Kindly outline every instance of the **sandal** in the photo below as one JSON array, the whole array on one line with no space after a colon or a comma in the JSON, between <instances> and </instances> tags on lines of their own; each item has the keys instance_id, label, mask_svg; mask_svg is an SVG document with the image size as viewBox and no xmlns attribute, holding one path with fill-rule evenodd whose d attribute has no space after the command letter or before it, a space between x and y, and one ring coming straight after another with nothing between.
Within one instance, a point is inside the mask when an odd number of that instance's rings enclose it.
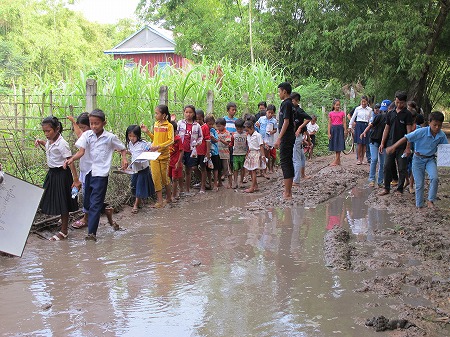
<instances>
[{"instance_id":1,"label":"sandal","mask_svg":"<svg viewBox=\"0 0 450 337\"><path fill-rule=\"evenodd\" d=\"M65 239L67 239L68 235L69 234L64 234L64 233L60 231L61 232L59 232L51 237L51 238L48 239L51 241L61 241Z\"/></svg>"},{"instance_id":2,"label":"sandal","mask_svg":"<svg viewBox=\"0 0 450 337\"><path fill-rule=\"evenodd\" d=\"M81 218L80 220L78 220L71 224L71 228L72 227L75 229L79 229L83 228L87 226L87 223L83 221L82 220Z\"/></svg>"},{"instance_id":3,"label":"sandal","mask_svg":"<svg viewBox=\"0 0 450 337\"><path fill-rule=\"evenodd\" d=\"M166 204L166 203L164 200L162 203L158 203L158 202L153 205L152 208L158 208L156 209L160 208L163 208Z\"/></svg>"},{"instance_id":4,"label":"sandal","mask_svg":"<svg viewBox=\"0 0 450 337\"><path fill-rule=\"evenodd\" d=\"M133 208L131 212L133 214L137 214L139 211L139 209L137 208Z\"/></svg>"}]
</instances>

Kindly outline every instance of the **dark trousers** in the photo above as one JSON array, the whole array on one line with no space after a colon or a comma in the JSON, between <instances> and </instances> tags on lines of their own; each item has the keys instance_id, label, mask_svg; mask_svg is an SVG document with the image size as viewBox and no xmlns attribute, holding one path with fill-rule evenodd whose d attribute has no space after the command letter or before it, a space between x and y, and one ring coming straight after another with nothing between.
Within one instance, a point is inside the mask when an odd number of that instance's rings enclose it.
<instances>
[{"instance_id":1,"label":"dark trousers","mask_svg":"<svg viewBox=\"0 0 450 337\"><path fill-rule=\"evenodd\" d=\"M295 138L291 139L293 140L287 139L285 140L283 139L280 144L280 164L282 171L284 180L285 179L287 179L294 178L295 174L294 166L293 161L293 151L295 140Z\"/></svg>"},{"instance_id":2,"label":"dark trousers","mask_svg":"<svg viewBox=\"0 0 450 337\"><path fill-rule=\"evenodd\" d=\"M407 158L401 158L401 157L405 149L397 149L394 153L390 154L386 154L384 172L384 185L386 190L390 190L390 184L395 176L394 177L394 172L398 171L398 181L397 190L403 193L403 187L407 174ZM397 161L398 167L395 166Z\"/></svg>"},{"instance_id":3,"label":"dark trousers","mask_svg":"<svg viewBox=\"0 0 450 337\"><path fill-rule=\"evenodd\" d=\"M103 208L106 195L107 188L108 182L108 177L99 177L95 176L93 177L91 172L89 172L85 179L85 193L83 205L88 212L88 234L94 234L96 235L99 223L101 212Z\"/></svg>"}]
</instances>

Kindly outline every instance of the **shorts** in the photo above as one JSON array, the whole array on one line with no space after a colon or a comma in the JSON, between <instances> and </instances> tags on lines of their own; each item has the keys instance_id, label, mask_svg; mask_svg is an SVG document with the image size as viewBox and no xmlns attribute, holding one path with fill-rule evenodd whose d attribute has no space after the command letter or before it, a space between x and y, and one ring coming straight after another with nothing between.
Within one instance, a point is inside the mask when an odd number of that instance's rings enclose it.
<instances>
[{"instance_id":1,"label":"shorts","mask_svg":"<svg viewBox=\"0 0 450 337\"><path fill-rule=\"evenodd\" d=\"M221 164L221 170L222 168L221 174L226 177L230 176L231 175L230 168L230 160L228 159L222 159L220 160Z\"/></svg>"},{"instance_id":2,"label":"shorts","mask_svg":"<svg viewBox=\"0 0 450 337\"><path fill-rule=\"evenodd\" d=\"M181 179L183 176L183 172L182 167L181 167L177 169L173 166L169 166L168 173L169 178L173 179L171 180L177 179Z\"/></svg>"},{"instance_id":3,"label":"shorts","mask_svg":"<svg viewBox=\"0 0 450 337\"><path fill-rule=\"evenodd\" d=\"M237 171L243 168L244 167L245 157L247 156L243 155L233 155L233 170L236 171Z\"/></svg>"},{"instance_id":4,"label":"shorts","mask_svg":"<svg viewBox=\"0 0 450 337\"><path fill-rule=\"evenodd\" d=\"M276 148L272 147L269 151L270 157L274 159L276 159L277 155L277 151Z\"/></svg>"},{"instance_id":5,"label":"shorts","mask_svg":"<svg viewBox=\"0 0 450 337\"><path fill-rule=\"evenodd\" d=\"M221 161L219 155L212 155L211 158L211 160L213 164L214 168L212 169L207 169L211 171L214 170L220 171L221 169Z\"/></svg>"},{"instance_id":6,"label":"shorts","mask_svg":"<svg viewBox=\"0 0 450 337\"><path fill-rule=\"evenodd\" d=\"M200 168L203 172L205 170L207 166L207 162L204 162L205 156L206 155L198 155L197 160L198 162L198 166L200 166Z\"/></svg>"},{"instance_id":7,"label":"shorts","mask_svg":"<svg viewBox=\"0 0 450 337\"><path fill-rule=\"evenodd\" d=\"M183 163L186 167L190 168L195 167L198 165L198 157L196 158L192 158L191 156L191 152L184 152L183 157Z\"/></svg>"}]
</instances>

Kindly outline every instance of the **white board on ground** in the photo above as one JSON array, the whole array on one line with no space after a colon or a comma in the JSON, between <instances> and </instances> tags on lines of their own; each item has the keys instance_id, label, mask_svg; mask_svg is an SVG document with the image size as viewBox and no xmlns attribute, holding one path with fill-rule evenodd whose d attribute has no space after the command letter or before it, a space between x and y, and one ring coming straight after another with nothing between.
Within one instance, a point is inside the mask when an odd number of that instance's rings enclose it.
<instances>
[{"instance_id":1,"label":"white board on ground","mask_svg":"<svg viewBox=\"0 0 450 337\"><path fill-rule=\"evenodd\" d=\"M438 144L437 157L437 166L444 167L450 167L450 144L440 144L439 146Z\"/></svg>"},{"instance_id":2,"label":"white board on ground","mask_svg":"<svg viewBox=\"0 0 450 337\"><path fill-rule=\"evenodd\" d=\"M4 180L0 187L0 251L18 256L22 255L31 226L41 199L44 190L40 188L8 174L5 174Z\"/></svg>"}]
</instances>

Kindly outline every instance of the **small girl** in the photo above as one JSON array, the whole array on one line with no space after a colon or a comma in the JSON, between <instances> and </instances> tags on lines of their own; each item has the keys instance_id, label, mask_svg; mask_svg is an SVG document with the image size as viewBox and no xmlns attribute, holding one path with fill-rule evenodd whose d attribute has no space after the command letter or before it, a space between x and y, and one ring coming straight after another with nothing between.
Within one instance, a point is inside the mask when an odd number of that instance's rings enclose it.
<instances>
[{"instance_id":1,"label":"small girl","mask_svg":"<svg viewBox=\"0 0 450 337\"><path fill-rule=\"evenodd\" d=\"M196 111L194 105L188 105L184 107L184 115L185 119L178 122L177 129L177 134L180 136L183 147L184 154L183 155L183 162L185 166L185 171L186 185L185 192L188 193L190 192L191 177L192 169L198 165L197 154L197 146L201 145L203 138L201 127L196 121Z\"/></svg>"},{"instance_id":2,"label":"small girl","mask_svg":"<svg viewBox=\"0 0 450 337\"><path fill-rule=\"evenodd\" d=\"M69 213L78 210L78 199L71 197L71 188L75 186L80 189L81 184L78 178L77 172L73 163L69 166L71 171L63 168L65 160L72 156L68 143L61 135L63 128L61 123L56 117L50 116L42 121L41 125L47 141L37 139L34 146L45 146L47 162L49 169L43 184L45 190L41 200L40 207L41 211L45 214L52 215L61 215L61 231L51 237L49 241L59 241L68 238L68 229Z\"/></svg>"},{"instance_id":3,"label":"small girl","mask_svg":"<svg viewBox=\"0 0 450 337\"><path fill-rule=\"evenodd\" d=\"M311 120L307 125L307 131L309 135L312 144L309 148L308 152L308 158L311 159L312 159L313 155L313 150L316 144L316 135L319 129L319 125L317 123L317 116L313 115Z\"/></svg>"},{"instance_id":4,"label":"small girl","mask_svg":"<svg viewBox=\"0 0 450 337\"><path fill-rule=\"evenodd\" d=\"M332 111L329 113L328 124L329 151L336 151L335 160L329 165L336 166L341 164L340 160L340 156L341 152L345 149L345 142L344 137L347 133L346 123L345 118L345 113L340 110L340 100L336 99L333 102Z\"/></svg>"},{"instance_id":5,"label":"small girl","mask_svg":"<svg viewBox=\"0 0 450 337\"><path fill-rule=\"evenodd\" d=\"M131 177L131 190L134 197L135 195L135 202L132 210L132 214L137 214L140 206L142 204L142 200L154 196L155 192L154 184L153 183L148 160L136 160L137 157L143 152L148 150L151 144L149 144L141 138L141 128L137 125L130 125L126 131L126 142L129 152L132 156L132 169L134 172Z\"/></svg>"},{"instance_id":6,"label":"small girl","mask_svg":"<svg viewBox=\"0 0 450 337\"><path fill-rule=\"evenodd\" d=\"M219 185L219 171L221 171L221 162L219 154L219 149L218 145L219 139L218 133L214 127L215 123L215 119L212 114L208 114L205 118L205 122L208 126L210 130L210 137L211 143L210 152L210 156L213 167L208 167L207 173L208 175L208 180L211 186L212 186L211 170L213 172L214 182L214 191L218 191Z\"/></svg>"},{"instance_id":7,"label":"small girl","mask_svg":"<svg viewBox=\"0 0 450 337\"><path fill-rule=\"evenodd\" d=\"M152 207L157 208L164 207L166 203L172 202L170 183L168 176L168 165L170 157L170 145L172 145L174 140L174 130L172 125L168 120L169 116L170 116L168 107L162 104L155 107L155 114L154 133L151 133L145 125L141 125L141 130L145 132L150 137L153 142L150 151L157 151L161 153L157 159L150 162L151 171L158 202ZM166 201L163 201L162 189L164 186L166 190Z\"/></svg>"},{"instance_id":8,"label":"small girl","mask_svg":"<svg viewBox=\"0 0 450 337\"><path fill-rule=\"evenodd\" d=\"M172 195L175 200L178 200L180 196L181 184L183 176L182 164L183 154L183 147L179 135L175 135L174 139L174 143L170 146L170 154L169 171L168 175L172 182ZM176 121L170 121L175 130L177 127Z\"/></svg>"},{"instance_id":9,"label":"small girl","mask_svg":"<svg viewBox=\"0 0 450 337\"><path fill-rule=\"evenodd\" d=\"M248 152L244 164L244 168L251 172L252 183L251 187L245 190L246 193L252 193L258 190L256 169L266 169L266 159L264 153L264 143L262 137L259 133L255 131L253 121L247 120L244 124L245 129L247 133L247 142L249 151Z\"/></svg>"}]
</instances>

